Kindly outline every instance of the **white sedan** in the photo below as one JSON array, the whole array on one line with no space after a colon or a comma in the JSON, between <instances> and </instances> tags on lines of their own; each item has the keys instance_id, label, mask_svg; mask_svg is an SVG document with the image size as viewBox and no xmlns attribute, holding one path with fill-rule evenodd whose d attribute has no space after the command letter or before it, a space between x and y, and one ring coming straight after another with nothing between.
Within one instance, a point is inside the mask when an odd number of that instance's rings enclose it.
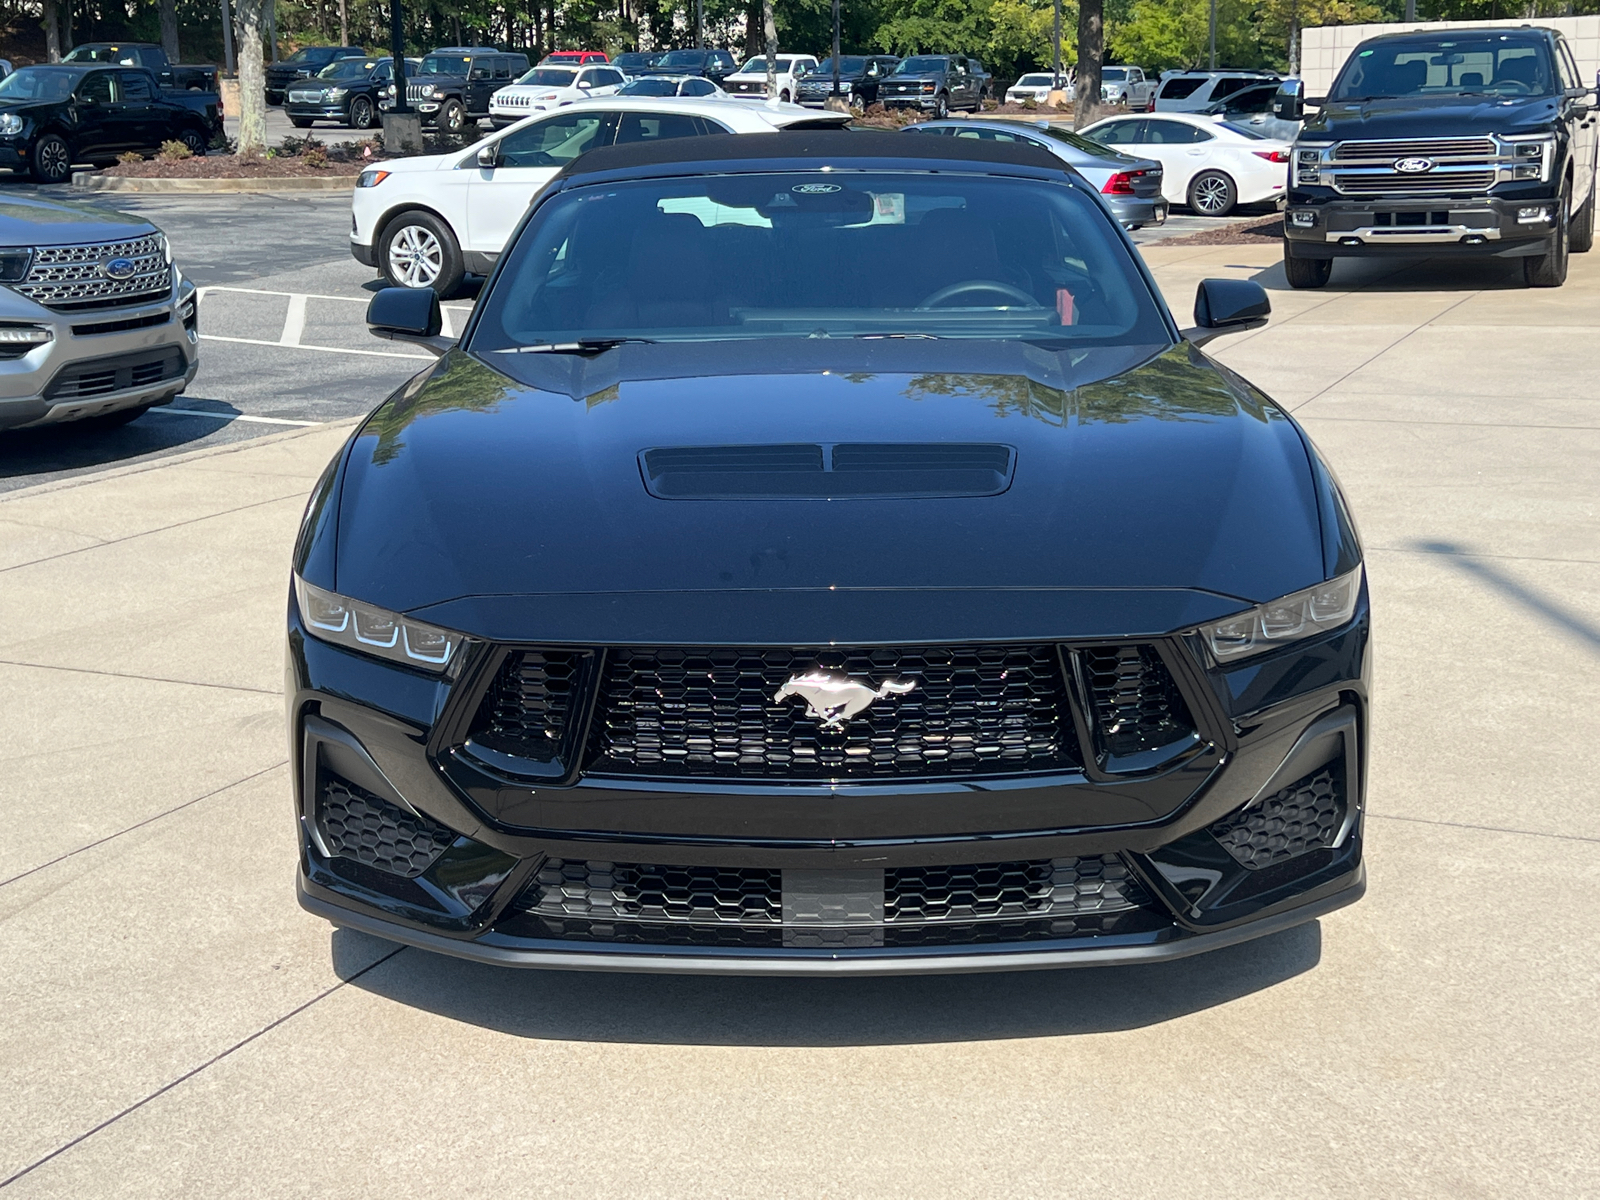
<instances>
[{"instance_id":1,"label":"white sedan","mask_svg":"<svg viewBox=\"0 0 1600 1200\"><path fill-rule=\"evenodd\" d=\"M503 128L533 114L569 105L577 101L616 93L625 82L625 75L609 65L567 66L559 65L534 67L510 85L495 92L490 101L489 116L495 128Z\"/></svg>"},{"instance_id":2,"label":"white sedan","mask_svg":"<svg viewBox=\"0 0 1600 1200\"><path fill-rule=\"evenodd\" d=\"M811 129L848 123L850 114L820 113L791 104L737 105L724 100L613 98L582 100L549 113L525 119L466 148L445 154L389 160L361 172L353 196L351 250L358 262L378 268L393 286L428 287L448 296L467 272L488 273L535 195L558 171L583 153L602 146L714 134L770 133L797 123Z\"/></svg>"},{"instance_id":3,"label":"white sedan","mask_svg":"<svg viewBox=\"0 0 1600 1200\"><path fill-rule=\"evenodd\" d=\"M1238 205L1274 200L1285 194L1291 143L1265 137L1244 127L1196 115L1171 113L1147 116L1113 117L1084 128L1083 136L1127 154L1159 161L1164 169L1163 195L1173 204L1185 204L1201 216L1225 216Z\"/></svg>"}]
</instances>

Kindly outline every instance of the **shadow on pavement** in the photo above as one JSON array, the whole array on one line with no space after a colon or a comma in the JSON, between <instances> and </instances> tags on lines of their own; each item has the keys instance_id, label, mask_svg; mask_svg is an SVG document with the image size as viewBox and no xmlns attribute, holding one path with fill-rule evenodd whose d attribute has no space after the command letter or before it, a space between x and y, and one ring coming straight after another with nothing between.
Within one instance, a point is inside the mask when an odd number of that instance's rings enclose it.
<instances>
[{"instance_id":1,"label":"shadow on pavement","mask_svg":"<svg viewBox=\"0 0 1600 1200\"><path fill-rule=\"evenodd\" d=\"M334 969L352 986L410 1007L514 1036L549 1040L657 1044L808 1047L976 1041L1102 1033L1159 1024L1266 989L1314 968L1321 958L1321 924L1312 922L1263 939L1168 963L997 974L843 979L718 977L566 972L499 968L409 949L371 970L373 939L336 929L331 946Z\"/></svg>"},{"instance_id":2,"label":"shadow on pavement","mask_svg":"<svg viewBox=\"0 0 1600 1200\"><path fill-rule=\"evenodd\" d=\"M1522 269L1517 261L1491 258L1415 259L1385 257L1368 259L1336 259L1330 282L1323 289L1305 290L1308 296L1331 296L1343 293L1422 292L1437 293L1511 290L1524 291ZM1269 291L1291 291L1280 261L1250 276Z\"/></svg>"},{"instance_id":3,"label":"shadow on pavement","mask_svg":"<svg viewBox=\"0 0 1600 1200\"><path fill-rule=\"evenodd\" d=\"M0 479L111 465L182 446L210 435L229 422L198 413L185 417L181 408L157 409L124 426L108 427L90 420L0 433ZM221 406L221 411L236 413L232 406ZM208 405L204 412L218 411L217 406Z\"/></svg>"},{"instance_id":4,"label":"shadow on pavement","mask_svg":"<svg viewBox=\"0 0 1600 1200\"><path fill-rule=\"evenodd\" d=\"M1418 541L1412 543L1412 548L1427 553L1440 556L1455 570L1476 580L1534 613L1549 624L1577 637L1587 643L1591 649L1600 650L1600 628L1565 608L1555 600L1539 593L1501 571L1490 561L1475 557L1471 549L1448 542Z\"/></svg>"}]
</instances>

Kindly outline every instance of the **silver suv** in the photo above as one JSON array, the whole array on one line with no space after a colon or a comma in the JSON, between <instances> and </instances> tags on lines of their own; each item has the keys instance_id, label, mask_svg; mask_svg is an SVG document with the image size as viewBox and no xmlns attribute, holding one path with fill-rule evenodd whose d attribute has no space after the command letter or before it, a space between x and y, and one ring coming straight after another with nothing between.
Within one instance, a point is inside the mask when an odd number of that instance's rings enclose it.
<instances>
[{"instance_id":1,"label":"silver suv","mask_svg":"<svg viewBox=\"0 0 1600 1200\"><path fill-rule=\"evenodd\" d=\"M11 196L0 213L0 431L91 418L120 424L174 398L193 380L198 364L196 290L173 262L165 234L143 219L98 209Z\"/></svg>"}]
</instances>

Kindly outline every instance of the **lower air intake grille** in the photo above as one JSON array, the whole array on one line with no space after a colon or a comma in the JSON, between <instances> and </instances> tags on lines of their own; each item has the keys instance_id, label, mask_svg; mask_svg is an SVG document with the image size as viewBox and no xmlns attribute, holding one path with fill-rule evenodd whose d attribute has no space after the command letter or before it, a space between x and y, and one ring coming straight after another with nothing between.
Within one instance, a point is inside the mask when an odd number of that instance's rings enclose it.
<instances>
[{"instance_id":1,"label":"lower air intake grille","mask_svg":"<svg viewBox=\"0 0 1600 1200\"><path fill-rule=\"evenodd\" d=\"M359 787L342 780L324 777L317 805L317 822L324 844L332 855L351 859L392 875L413 879L427 870L453 842L455 836L441 825L404 810Z\"/></svg>"},{"instance_id":2,"label":"lower air intake grille","mask_svg":"<svg viewBox=\"0 0 1600 1200\"><path fill-rule=\"evenodd\" d=\"M182 352L176 346L163 349L83 361L66 367L53 378L44 393L47 399L58 401L92 398L181 378L187 365Z\"/></svg>"},{"instance_id":3,"label":"lower air intake grille","mask_svg":"<svg viewBox=\"0 0 1600 1200\"><path fill-rule=\"evenodd\" d=\"M1343 822L1345 809L1342 765L1336 762L1324 767L1241 812L1211 826L1211 833L1237 862L1254 871L1332 845Z\"/></svg>"},{"instance_id":4,"label":"lower air intake grille","mask_svg":"<svg viewBox=\"0 0 1600 1200\"><path fill-rule=\"evenodd\" d=\"M499 752L547 763L558 758L569 723L576 688L586 656L582 652L529 650L511 652L503 663L481 705L471 736L475 742Z\"/></svg>"},{"instance_id":5,"label":"lower air intake grille","mask_svg":"<svg viewBox=\"0 0 1600 1200\"><path fill-rule=\"evenodd\" d=\"M819 650L705 649L611 650L606 657L590 773L645 777L826 779L1011 775L1076 769L1080 764L1057 650L1053 645ZM800 678L821 670L845 688L824 694ZM847 697L854 709L847 716L826 706Z\"/></svg>"},{"instance_id":6,"label":"lower air intake grille","mask_svg":"<svg viewBox=\"0 0 1600 1200\"><path fill-rule=\"evenodd\" d=\"M885 872L885 921L890 924L933 924L1120 911L1144 905L1149 898L1118 856L1108 855L968 866L891 869Z\"/></svg>"},{"instance_id":7,"label":"lower air intake grille","mask_svg":"<svg viewBox=\"0 0 1600 1200\"><path fill-rule=\"evenodd\" d=\"M1163 748L1187 737L1195 730L1189 711L1166 665L1153 647L1133 644L1088 649L1078 652L1094 707L1098 735L1106 752L1116 757Z\"/></svg>"}]
</instances>

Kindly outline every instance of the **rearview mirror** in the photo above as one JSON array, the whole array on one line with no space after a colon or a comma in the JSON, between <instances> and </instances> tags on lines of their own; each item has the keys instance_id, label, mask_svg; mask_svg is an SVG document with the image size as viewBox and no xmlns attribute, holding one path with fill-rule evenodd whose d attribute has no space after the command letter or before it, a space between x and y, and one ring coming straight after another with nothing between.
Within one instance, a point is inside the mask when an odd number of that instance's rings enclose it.
<instances>
[{"instance_id":1,"label":"rearview mirror","mask_svg":"<svg viewBox=\"0 0 1600 1200\"><path fill-rule=\"evenodd\" d=\"M372 335L381 339L416 343L441 355L454 344L454 340L442 337L442 314L438 295L430 288L389 287L374 294L367 311L367 321Z\"/></svg>"},{"instance_id":2,"label":"rearview mirror","mask_svg":"<svg viewBox=\"0 0 1600 1200\"><path fill-rule=\"evenodd\" d=\"M481 148L477 156L477 161L480 168L491 170L496 168L499 164L498 143L492 143Z\"/></svg>"},{"instance_id":3,"label":"rearview mirror","mask_svg":"<svg viewBox=\"0 0 1600 1200\"><path fill-rule=\"evenodd\" d=\"M1195 328L1183 331L1183 336L1194 345L1201 346L1218 336L1264 327L1271 312L1270 300L1261 285L1251 280L1227 279L1204 279L1198 286L1194 309Z\"/></svg>"}]
</instances>

